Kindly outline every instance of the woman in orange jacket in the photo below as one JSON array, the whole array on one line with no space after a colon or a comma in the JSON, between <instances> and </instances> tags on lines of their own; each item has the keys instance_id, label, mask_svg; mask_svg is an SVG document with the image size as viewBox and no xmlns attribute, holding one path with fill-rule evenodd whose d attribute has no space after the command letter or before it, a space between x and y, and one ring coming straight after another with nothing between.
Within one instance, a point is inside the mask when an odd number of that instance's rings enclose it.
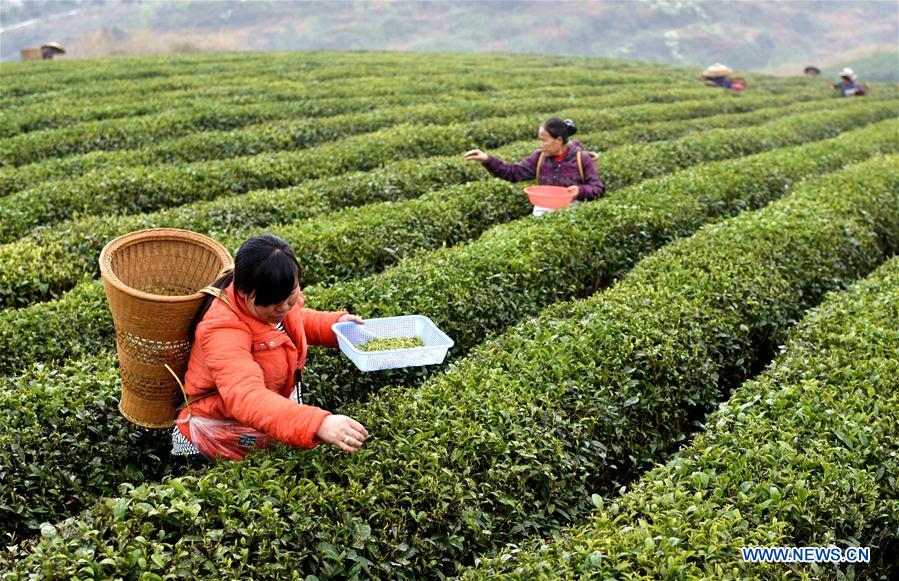
<instances>
[{"instance_id":1,"label":"woman in orange jacket","mask_svg":"<svg viewBox=\"0 0 899 581\"><path fill-rule=\"evenodd\" d=\"M313 448L323 441L348 452L359 450L369 433L358 421L302 403L302 374L309 345L338 346L331 325L337 322L353 321L362 324L362 319L346 312L321 312L304 308L304 298L299 286L299 264L290 246L283 239L267 234L251 238L243 244L236 255L234 271L221 278L212 285L221 290L218 298L210 297L198 315L184 387L189 399L179 415L173 435L172 455L186 457L189 464L220 458L242 460L250 449L270 446L272 439L303 448Z\"/></svg>"}]
</instances>

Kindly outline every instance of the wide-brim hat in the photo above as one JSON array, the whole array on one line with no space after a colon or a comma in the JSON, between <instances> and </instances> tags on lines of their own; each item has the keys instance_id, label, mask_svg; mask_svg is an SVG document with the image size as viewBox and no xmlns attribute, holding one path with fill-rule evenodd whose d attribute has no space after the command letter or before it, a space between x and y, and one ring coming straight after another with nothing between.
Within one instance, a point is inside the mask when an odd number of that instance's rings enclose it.
<instances>
[{"instance_id":1,"label":"wide-brim hat","mask_svg":"<svg viewBox=\"0 0 899 581\"><path fill-rule=\"evenodd\" d=\"M720 63L715 63L707 68L702 74L703 76L708 77L722 77L726 76L731 75L733 71L726 66Z\"/></svg>"},{"instance_id":2,"label":"wide-brim hat","mask_svg":"<svg viewBox=\"0 0 899 581\"><path fill-rule=\"evenodd\" d=\"M61 54L65 54L65 50L59 43L54 41L55 42L50 42L42 44L40 48L48 48L52 49L56 52Z\"/></svg>"},{"instance_id":3,"label":"wide-brim hat","mask_svg":"<svg viewBox=\"0 0 899 581\"><path fill-rule=\"evenodd\" d=\"M856 79L856 75L852 69L847 67L848 68L844 68L839 72L839 76L848 78L854 81Z\"/></svg>"}]
</instances>

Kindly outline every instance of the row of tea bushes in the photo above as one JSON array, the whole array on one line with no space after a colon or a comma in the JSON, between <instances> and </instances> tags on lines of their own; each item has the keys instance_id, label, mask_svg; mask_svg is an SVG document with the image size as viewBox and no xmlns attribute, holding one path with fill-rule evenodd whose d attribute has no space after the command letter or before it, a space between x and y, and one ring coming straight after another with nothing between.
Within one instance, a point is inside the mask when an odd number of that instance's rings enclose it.
<instances>
[{"instance_id":1,"label":"row of tea bushes","mask_svg":"<svg viewBox=\"0 0 899 581\"><path fill-rule=\"evenodd\" d=\"M55 182L0 198L0 240L7 242L40 225L46 226L79 215L95 215L140 212L267 187L283 187L303 181L346 172L366 170L397 159L444 155L461 152L476 144L489 149L530 135L540 120L535 114L459 124L418 126L406 124L348 138L313 149L180 165L128 168L93 172L75 180ZM728 126L752 125L766 121L777 115L778 110L759 110L721 120ZM593 119L604 120L614 118L614 114L587 110L570 110L590 125ZM885 103L856 108L877 115L889 109ZM800 110L818 107L813 103L802 103L791 106Z\"/></svg>"},{"instance_id":2,"label":"row of tea bushes","mask_svg":"<svg viewBox=\"0 0 899 581\"><path fill-rule=\"evenodd\" d=\"M711 227L648 258L612 289L587 300L558 306L483 345L470 357L418 389L392 388L346 410L375 434L360 453L348 457L330 448L314 452L280 451L258 454L246 463L226 463L194 476L129 489L121 498L103 501L75 520L45 531L34 546L26 546L11 578L25 573L59 577L124 575L136 567L144 574L187 576L213 571L227 577L271 577L300 571L320 577L395 576L408 578L455 573L476 555L528 535L548 533L586 513L592 491L608 491L648 463L659 459L690 431L697 412L713 406L725 388L746 377L774 351L794 321L829 290L843 288L899 247L899 157L878 159L814 182L784 201ZM846 194L835 201L833 187Z\"/></svg>"},{"instance_id":3,"label":"row of tea bushes","mask_svg":"<svg viewBox=\"0 0 899 581\"><path fill-rule=\"evenodd\" d=\"M222 82L233 86L241 84L251 87L261 83L271 84L277 89L290 88L298 98L335 97L350 97L365 93L373 97L401 94L451 94L457 92L502 93L510 89L515 90L527 88L540 91L563 90L568 86L589 84L595 86L626 84L657 84L660 77L639 73L630 73L612 70L600 71L586 71L573 67L554 69L552 79L535 84L533 70L527 67L490 74L488 67L479 64L477 72L435 72L432 64L424 70L408 68L400 74L374 75L364 66L353 66L310 82L300 73L284 75L258 76L249 71L225 75L216 75L209 80L189 74L147 79L136 84L132 79L113 81L81 87L57 87L50 93L43 95L23 96L2 100L0 104L32 104L51 97L75 100L99 100L105 98L130 98L140 93L149 94L168 91L192 89L203 92L212 83Z\"/></svg>"},{"instance_id":4,"label":"row of tea bushes","mask_svg":"<svg viewBox=\"0 0 899 581\"><path fill-rule=\"evenodd\" d=\"M301 279L304 285L325 285L379 273L402 259L429 250L452 246L475 239L489 228L530 214L533 208L519 186L496 180L477 182L436 191L412 200L367 205L324 215L319 218L224 238L220 241L230 248L237 248L251 235L274 230L291 245L301 263Z\"/></svg>"},{"instance_id":5,"label":"row of tea bushes","mask_svg":"<svg viewBox=\"0 0 899 581\"><path fill-rule=\"evenodd\" d=\"M177 227L234 237L245 234L251 225L268 226L314 216L323 199L330 209L387 199L395 200L428 191L436 182L427 169L432 168L450 184L458 177L468 180L472 174L472 164L456 159L430 159L419 161L410 172L409 164L399 165L408 175L401 179L402 191L395 191L397 179L380 170L365 176L364 191L355 196L348 196L360 183L356 172L328 180L318 180L302 186L301 192L316 192L311 197L257 192L235 198L229 197L210 203L205 202L190 204L183 209L169 209L150 214L84 219L40 230L30 238L0 246L0 304L23 306L58 295L86 277L97 274L96 258L105 242L123 233L153 226ZM637 141L651 141L675 138L687 133L715 127L728 127L758 121L814 106L809 102L785 109L764 109L744 115L719 115L669 122L655 122L647 126L633 125L609 132L584 136L587 142L599 144L597 150ZM656 105L641 107L627 107L619 111L624 115L642 118L645 108L661 115L680 116L680 105L672 106L664 113L658 112ZM514 143L494 153L507 158L521 157L531 150L532 140L521 143ZM607 179L618 174L616 163L628 156L614 156L600 160L602 174ZM279 216L273 216L269 208L277 207L279 200L284 207ZM609 113L606 125L625 124L625 119L612 123L614 113ZM474 174L485 179L488 174L479 168ZM459 170L447 177L449 164ZM684 110L693 112L694 108L685 104ZM390 192L390 196L380 196L381 190ZM389 183L381 184L380 179L389 179Z\"/></svg>"},{"instance_id":6,"label":"row of tea bushes","mask_svg":"<svg viewBox=\"0 0 899 581\"><path fill-rule=\"evenodd\" d=\"M894 258L864 281L832 297L801 323L776 361L764 374L740 387L709 419L706 431L668 463L651 471L619 499L596 499L599 509L586 524L553 537L552 544L534 543L501 553L470 572L469 578L495 577L500 574L520 579L593 577L598 578L745 578L891 577L898 568L884 543L895 542L899 511L899 376L899 360L894 356L899 340L899 260ZM871 565L802 565L743 563L742 547L831 547L868 546L871 550Z\"/></svg>"},{"instance_id":7,"label":"row of tea bushes","mask_svg":"<svg viewBox=\"0 0 899 581\"><path fill-rule=\"evenodd\" d=\"M426 314L456 341L455 354L461 354L490 334L548 304L580 295L604 285L631 266L641 255L717 216L732 214L780 196L793 181L882 151L892 153L898 145L895 122L888 122L873 132L880 137L866 145L865 139L835 140L827 148L813 145L781 158L776 153L758 157L765 163L742 159L642 184L633 190L626 190L601 203L578 208L570 222L553 223L540 236L523 223L499 227L472 244L409 259L377 276L339 284L327 289L306 288L307 304L316 309L346 308L367 318L417 313ZM341 356L324 350L314 351L306 377L307 393L333 408L348 398L354 399L384 385L413 383L429 372L427 368L365 375L352 369ZM799 124L786 123L759 138L777 140L778 130L787 141L800 137ZM625 156L642 172L662 162L660 157L650 160ZM725 149L715 140L707 142L711 157ZM593 225L594 218L615 225L616 231ZM818 158L808 157L802 151L815 151ZM741 145L748 146L752 141L741 139ZM607 181L614 188L614 178Z\"/></svg>"},{"instance_id":8,"label":"row of tea bushes","mask_svg":"<svg viewBox=\"0 0 899 581\"><path fill-rule=\"evenodd\" d=\"M99 152L45 161L0 171L0 194L5 195L52 180L75 177L96 170L168 163L183 163L300 149L404 123L420 125L474 121L485 118L554 111L569 107L587 108L618 107L642 103L643 95L635 90L620 93L588 98L553 98L498 101L492 100L453 102L436 102L432 99L422 104L420 98L398 105L365 112L354 111L324 118L314 117L295 120L284 118L302 117L279 105L267 106L282 116L276 120L232 130L201 131L182 136L179 131L174 138L159 142L147 138L145 147L124 152ZM738 101L738 105L721 110L749 110L755 103ZM137 139L130 130L117 128L112 133L122 132L130 139ZM696 97L695 92L680 93L687 97Z\"/></svg>"},{"instance_id":9,"label":"row of tea bushes","mask_svg":"<svg viewBox=\"0 0 899 581\"><path fill-rule=\"evenodd\" d=\"M365 109L375 108L370 96L339 97L315 95L300 99L296 83L277 81L259 80L254 77L249 84L230 85L217 82L199 89L181 89L163 92L153 91L151 97L142 89L131 95L116 94L107 99L73 100L58 98L40 101L30 105L16 105L0 112L0 136L6 137L37 130L66 127L82 122L131 117L143 114L156 113L171 107L181 108L214 100L227 104L254 104L305 101L313 112L316 105L326 110L334 104L355 100L366 104ZM429 94L421 96L413 94L380 95L376 103L390 105L428 96L434 101L477 100L496 96L473 89L459 89L447 94ZM668 92L684 90L699 91L695 83L656 82L639 84L649 100ZM566 84L564 94L571 97L600 95L621 90L630 86L616 84L598 88L593 82L580 85ZM502 91L503 98L524 98L536 94L532 86L525 89L510 89ZM797 93L803 93L803 89L797 86ZM763 89L760 94L772 94Z\"/></svg>"},{"instance_id":10,"label":"row of tea bushes","mask_svg":"<svg viewBox=\"0 0 899 581\"><path fill-rule=\"evenodd\" d=\"M181 137L186 133L209 131L228 131L255 123L305 117L321 112L336 114L361 113L371 104L358 97L331 99L322 103L300 99L290 102L270 102L250 104L226 105L218 98L175 109L166 109L159 113L81 123L63 128L29 132L9 138L0 156L0 166L18 166L37 163L47 159L57 159L61 157L92 152L127 150L155 146L159 141ZM396 105L425 103L434 100L434 95L403 95ZM99 155L98 164L105 158ZM117 158L107 156L111 161Z\"/></svg>"},{"instance_id":11,"label":"row of tea bushes","mask_svg":"<svg viewBox=\"0 0 899 581\"><path fill-rule=\"evenodd\" d=\"M107 98L114 101L137 98L141 95L190 90L211 95L223 92L209 89L213 85L227 85L224 90L228 95L240 90L241 84L250 90L263 84L271 88L273 93L283 96L286 90L292 92L296 98L354 97L363 94L376 98L401 94L429 94L437 96L465 92L490 93L503 93L508 90L536 89L532 70L522 69L491 76L484 67L479 66L478 74L466 73L435 73L432 67L425 71L409 69L398 75L376 75L358 66L333 74L312 83L300 75L259 76L252 71L237 72L232 75L219 74L207 79L189 74L147 79L136 82L130 79L77 87L61 87L57 84L52 92L0 99L0 106L30 106L48 100L64 100L102 102ZM540 91L563 90L567 87L580 85L605 86L631 84L657 84L659 78L644 74L630 74L613 71L586 72L569 68L555 70L552 80L539 84Z\"/></svg>"},{"instance_id":12,"label":"row of tea bushes","mask_svg":"<svg viewBox=\"0 0 899 581\"><path fill-rule=\"evenodd\" d=\"M115 493L122 482L142 482L167 474L166 460L171 449L171 441L157 430L145 430L130 424L117 409L121 387L115 351L56 366L37 366L4 385L1 398L17 407L3 412L3 432L16 435L0 453L0 511L4 540L8 542L20 536L34 533L44 521L55 522L84 506L84 500Z\"/></svg>"},{"instance_id":13,"label":"row of tea bushes","mask_svg":"<svg viewBox=\"0 0 899 581\"><path fill-rule=\"evenodd\" d=\"M640 151L626 146L615 163L609 163L609 167L619 167L619 176L612 176L604 169L612 190L620 183L637 183L645 176L659 175L676 170L678 161L684 167L701 162L703 156L714 159L773 148L799 142L812 141L837 134L842 130L873 120L877 116L863 110L852 115L847 112L807 114L778 122L777 126L723 131L713 131L675 141L649 145ZM9 373L30 360L46 361L85 352L111 341L111 324L100 287L95 282L50 303L33 305L24 309L0 313L0 346L0 373ZM417 269L428 265L412 262L386 276L396 276L398 281L406 281L410 272L413 280L421 282ZM375 299L370 303L378 306L372 312L358 311L366 317L377 313L398 314L391 310L385 312L383 300ZM59 335L63 329L79 329L80 342L72 342ZM481 325L493 318L482 316L467 337L483 336ZM446 304L436 304L423 309L412 309L408 312L431 312L437 307L444 309ZM421 259L426 263L432 259L436 262L445 260L447 256L441 253L432 257L426 255ZM392 286L385 280L375 278L364 284L379 285ZM485 296L485 304L493 304L497 299ZM483 252L478 246L465 251L474 253ZM394 296L403 296L406 291L391 291ZM734 141L740 142L739 152L731 146ZM453 283L441 289L457 288ZM376 289L372 297L382 296ZM401 311L404 305L398 302L396 306ZM565 291L564 287L555 287L558 292ZM689 150L688 156L677 154Z\"/></svg>"},{"instance_id":14,"label":"row of tea bushes","mask_svg":"<svg viewBox=\"0 0 899 581\"><path fill-rule=\"evenodd\" d=\"M56 61L36 67L32 64L10 63L4 75L9 81L0 93L3 97L24 87L28 92L51 91L87 85L93 89L107 81L128 81L171 78L197 78L208 82L206 77L255 80L264 79L285 79L315 84L330 80L351 77L395 77L423 75L437 71L442 75L471 76L505 72L516 75L547 69L568 80L604 73L617 72L629 77L641 72L641 78L657 79L659 74L670 71L667 65L630 62L612 59L510 55L470 56L455 54L437 54L330 52L296 52L287 54L257 53L202 55L160 55L151 57L65 61ZM765 82L784 83L791 79L767 77ZM195 85L199 90L205 86L202 82Z\"/></svg>"},{"instance_id":15,"label":"row of tea bushes","mask_svg":"<svg viewBox=\"0 0 899 581\"><path fill-rule=\"evenodd\" d=\"M296 116L304 115L323 116L373 109L370 97L312 98L277 99L268 92L252 95L243 90L230 94L220 85L212 95L199 94L194 91L176 91L152 95L140 94L131 99L119 98L108 103L83 103L77 106L51 102L4 112L0 116L0 136L15 137L25 143L29 133L39 132L52 141L71 142L81 131L86 137L103 135L104 128L115 132L115 124L130 123L144 117L151 119L162 114L169 115L175 112L189 113L191 109L205 109L218 106L230 111L237 107L254 107L262 111L280 106ZM450 100L450 98L433 95L406 95L386 95L379 99L379 105L390 106L431 101ZM132 137L131 143L152 142L145 133ZM258 118L278 119L272 112ZM150 122L134 128L145 132ZM205 130L208 126L198 125L196 130ZM27 163L33 162L25 158Z\"/></svg>"},{"instance_id":16,"label":"row of tea bushes","mask_svg":"<svg viewBox=\"0 0 899 581\"><path fill-rule=\"evenodd\" d=\"M899 150L894 123L833 140L731 162L715 164L623 191L600 203L579 207L569 214L557 214L500 229L490 238L462 251L451 251L440 261L411 261L421 267L417 275L408 268L406 277L373 277L384 282L379 300L401 299L400 309L424 305L434 311L435 304L448 303L440 312L425 311L453 336L464 351L482 339L475 334L462 341L457 333L473 320L488 334L535 313L541 306L606 284L628 269L639 258L673 238L687 235L704 222L759 206L779 196L797 180L876 154L877 149ZM40 433L40 426L29 431L14 427L0 433L0 444L12 439L28 450L31 461L43 467L46 477L40 480L10 476L5 484L19 501L11 511L20 516L10 517L18 530L34 526L51 513L63 518L98 496L110 494L117 474L133 482L135 473L157 473L162 467L146 458L146 442L131 447L122 444L122 422L109 420L108 425L67 423L61 449L48 444L42 437L21 439L23 433ZM88 388L101 403L99 413L113 405L118 396L115 386L101 386L72 369L108 365L108 359L85 357L60 376L49 397L35 398L31 391L12 388L0 393L0 409L11 410L15 418L26 412L46 425L65 421L68 400L86 397L76 392ZM335 399L348 398L339 376L308 395L332 410L339 406ZM97 476L72 466L71 457L116 459L103 474L104 479L92 486ZM546 257L539 254L547 249L567 249L568 257ZM344 372L350 364L335 357L334 370ZM331 294L332 301L353 297L345 291ZM310 359L320 369L324 352L317 352ZM31 371L13 381L27 386ZM0 425L16 426L17 419L1 419ZM434 279L433 287L423 286L422 277ZM82 491L73 502L71 489ZM165 433L155 443L164 447ZM307 374L309 386L317 383ZM312 290L309 297L322 293Z\"/></svg>"}]
</instances>

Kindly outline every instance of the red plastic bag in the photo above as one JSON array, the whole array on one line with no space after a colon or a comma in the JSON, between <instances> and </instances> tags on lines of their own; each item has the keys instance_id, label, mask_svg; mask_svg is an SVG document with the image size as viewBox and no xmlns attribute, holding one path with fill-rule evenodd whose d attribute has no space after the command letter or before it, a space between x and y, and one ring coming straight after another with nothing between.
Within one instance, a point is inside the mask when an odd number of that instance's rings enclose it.
<instances>
[{"instance_id":1,"label":"red plastic bag","mask_svg":"<svg viewBox=\"0 0 899 581\"><path fill-rule=\"evenodd\" d=\"M175 421L180 424L187 423L189 428L191 442L206 456L213 459L243 460L250 450L256 448L268 448L271 444L271 437L250 427L231 420L216 420L192 416L190 413L185 419Z\"/></svg>"}]
</instances>

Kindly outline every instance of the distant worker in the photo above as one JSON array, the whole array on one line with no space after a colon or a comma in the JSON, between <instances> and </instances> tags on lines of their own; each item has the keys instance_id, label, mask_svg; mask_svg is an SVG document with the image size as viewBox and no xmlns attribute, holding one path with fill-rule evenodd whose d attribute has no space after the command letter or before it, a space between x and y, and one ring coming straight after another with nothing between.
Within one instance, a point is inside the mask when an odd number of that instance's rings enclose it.
<instances>
[{"instance_id":1,"label":"distant worker","mask_svg":"<svg viewBox=\"0 0 899 581\"><path fill-rule=\"evenodd\" d=\"M733 82L731 78L732 70L726 66L720 63L715 63L707 68L702 74L704 80L706 85L709 86L719 87L731 90Z\"/></svg>"},{"instance_id":2,"label":"distant worker","mask_svg":"<svg viewBox=\"0 0 899 581\"><path fill-rule=\"evenodd\" d=\"M812 65L805 67L804 71L804 75L808 77L816 77L821 74L821 70L818 68Z\"/></svg>"},{"instance_id":3,"label":"distant worker","mask_svg":"<svg viewBox=\"0 0 899 581\"><path fill-rule=\"evenodd\" d=\"M551 118L538 127L539 148L535 150L526 158L517 163L507 163L478 149L470 150L464 154L464 160L481 162L491 174L506 181L517 182L537 179L538 184L566 187L571 193L576 195L574 203L593 200L604 195L605 188L592 155L582 147L578 141L568 141L577 131L574 122L568 119ZM550 209L534 205L533 215L538 217L550 211Z\"/></svg>"},{"instance_id":4,"label":"distant worker","mask_svg":"<svg viewBox=\"0 0 899 581\"><path fill-rule=\"evenodd\" d=\"M853 70L849 68L843 68L839 74L842 81L833 85L833 89L839 91L843 97L862 96L866 93L865 87L857 83L857 77Z\"/></svg>"},{"instance_id":5,"label":"distant worker","mask_svg":"<svg viewBox=\"0 0 899 581\"><path fill-rule=\"evenodd\" d=\"M51 60L57 54L65 54L65 49L57 42L49 42L41 45L41 54L43 60Z\"/></svg>"}]
</instances>

